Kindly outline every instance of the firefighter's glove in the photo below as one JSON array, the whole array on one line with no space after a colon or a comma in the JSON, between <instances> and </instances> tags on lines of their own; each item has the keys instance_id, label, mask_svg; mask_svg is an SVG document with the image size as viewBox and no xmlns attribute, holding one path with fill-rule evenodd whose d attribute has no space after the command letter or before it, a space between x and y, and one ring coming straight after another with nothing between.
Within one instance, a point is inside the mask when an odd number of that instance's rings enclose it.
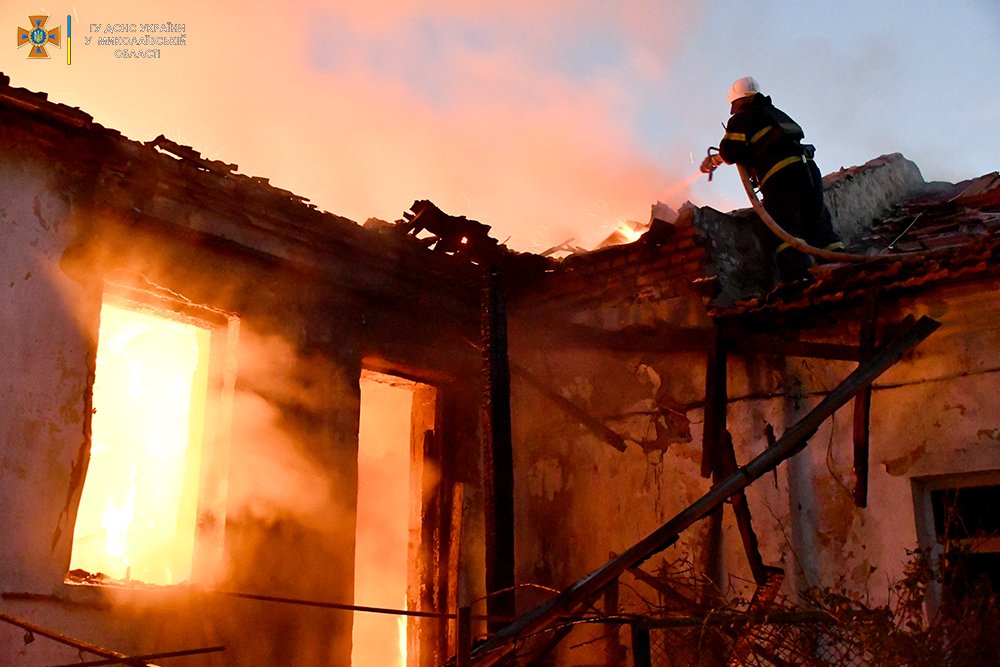
<instances>
[{"instance_id":1,"label":"firefighter's glove","mask_svg":"<svg viewBox=\"0 0 1000 667\"><path fill-rule=\"evenodd\" d=\"M712 174L723 162L722 156L716 153L707 156L702 162L700 168L701 173Z\"/></svg>"}]
</instances>

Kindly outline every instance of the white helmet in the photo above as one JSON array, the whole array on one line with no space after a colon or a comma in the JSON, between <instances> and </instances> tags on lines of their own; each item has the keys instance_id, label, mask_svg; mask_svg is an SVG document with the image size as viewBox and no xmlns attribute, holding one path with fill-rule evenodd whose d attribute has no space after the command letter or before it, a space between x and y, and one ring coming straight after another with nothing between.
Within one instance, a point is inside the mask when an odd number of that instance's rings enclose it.
<instances>
[{"instance_id":1,"label":"white helmet","mask_svg":"<svg viewBox=\"0 0 1000 667\"><path fill-rule=\"evenodd\" d=\"M746 76L734 81L728 92L728 101L731 105L735 100L745 96L751 96L761 91L759 85L752 77Z\"/></svg>"}]
</instances>

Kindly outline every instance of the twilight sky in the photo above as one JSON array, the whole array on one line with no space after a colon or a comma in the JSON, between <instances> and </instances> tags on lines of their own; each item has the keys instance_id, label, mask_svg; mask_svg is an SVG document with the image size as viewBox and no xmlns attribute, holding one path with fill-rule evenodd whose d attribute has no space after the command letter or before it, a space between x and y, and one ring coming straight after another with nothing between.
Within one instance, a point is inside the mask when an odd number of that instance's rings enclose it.
<instances>
[{"instance_id":1,"label":"twilight sky","mask_svg":"<svg viewBox=\"0 0 1000 667\"><path fill-rule=\"evenodd\" d=\"M361 222L371 216L394 221L417 199L431 199L445 211L491 224L494 235L514 249L540 251L567 240L591 248L624 220L648 221L651 204L659 199L676 207L685 200L726 210L748 205L734 168L721 169L711 184L695 173L708 145L717 145L728 117L727 88L738 76L753 75L768 95L803 126L824 173L897 151L918 163L926 180L959 181L999 169L1000 160L1000 4L994 0L871 0L743 2L662 0L510 0L490 3L467 0L324 2L309 0L223 2L199 1L70 0L43 4L5 0L0 17L11 41L0 47L0 68L16 86L49 93L50 99L82 108L100 122L142 142L161 134L310 199L321 208ZM185 45L160 46L159 59L116 59L115 46L98 44L106 24L136 24L138 38L142 23L184 23ZM15 27L28 26L28 14L49 14L48 28L63 27L63 48L49 47L50 60L30 60L15 42ZM72 15L72 64L66 64L66 15Z\"/></svg>"}]
</instances>

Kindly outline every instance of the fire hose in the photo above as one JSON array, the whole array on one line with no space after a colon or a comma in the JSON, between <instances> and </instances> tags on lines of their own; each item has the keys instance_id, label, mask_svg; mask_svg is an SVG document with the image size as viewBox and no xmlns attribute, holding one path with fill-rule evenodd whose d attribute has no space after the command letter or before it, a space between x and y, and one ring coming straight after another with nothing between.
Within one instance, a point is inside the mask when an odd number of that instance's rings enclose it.
<instances>
[{"instance_id":1,"label":"fire hose","mask_svg":"<svg viewBox=\"0 0 1000 667\"><path fill-rule=\"evenodd\" d=\"M754 210L765 225L773 234L790 247L805 254L835 262L863 262L889 256L883 255L870 255L820 249L810 245L803 240L793 236L783 229L766 210L759 199L746 168L741 164L736 164L746 193ZM893 253L891 257L923 255L923 251ZM716 163L708 170L709 180L718 164ZM883 251L889 249L898 239L893 240ZM710 158L714 147L709 147L708 152Z\"/></svg>"},{"instance_id":2,"label":"fire hose","mask_svg":"<svg viewBox=\"0 0 1000 667\"><path fill-rule=\"evenodd\" d=\"M793 236L778 225L762 205L750 180L748 172L743 165L737 164L740 175L752 207L769 230L790 247L798 251L815 257L832 261L853 262L859 262L871 260L872 256L861 254L841 252L817 248L808 244L803 240Z\"/></svg>"}]
</instances>

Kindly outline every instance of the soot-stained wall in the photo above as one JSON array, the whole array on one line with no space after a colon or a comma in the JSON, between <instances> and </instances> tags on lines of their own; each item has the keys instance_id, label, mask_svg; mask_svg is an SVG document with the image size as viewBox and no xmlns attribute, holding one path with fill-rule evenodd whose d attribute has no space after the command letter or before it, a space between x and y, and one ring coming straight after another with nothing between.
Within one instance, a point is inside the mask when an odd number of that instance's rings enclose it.
<instances>
[{"instance_id":1,"label":"soot-stained wall","mask_svg":"<svg viewBox=\"0 0 1000 667\"><path fill-rule=\"evenodd\" d=\"M126 140L75 113L19 91L5 91L0 138L0 201L3 349L0 354L5 390L0 417L0 609L94 643L132 654L226 645L226 653L188 659L195 665L350 664L351 616L348 612L272 604L219 594L224 591L346 603L352 602L360 371L366 362L432 382L444 398L443 427L456 427L453 416L475 414L477 357L466 343L479 328L474 280L454 280L464 270L399 237L382 237L341 218L320 212L262 182ZM219 540L219 548L196 562L192 583L169 587L66 584L74 522L89 458L92 391L102 297L106 289L186 312L201 309L218 318L225 367L212 391L227 392L211 443L216 493L198 520ZM17 627L1 625L0 652L8 665L54 664L76 660L77 651L43 639L26 645ZM463 481L471 482L466 502L475 502L477 465L465 464ZM477 441L461 440L467 459L479 461ZM46 113L23 111L26 99Z\"/></svg>"},{"instance_id":2,"label":"soot-stained wall","mask_svg":"<svg viewBox=\"0 0 1000 667\"><path fill-rule=\"evenodd\" d=\"M532 379L516 375L513 390L516 481L518 580L562 589L637 542L705 493L711 484L700 476L707 354L716 324L707 311L721 287L707 293L704 274L670 275L663 267L682 265L691 249L678 247L690 224L699 225L715 213L698 209L684 213L666 242L652 248L637 243L565 265L512 305L512 358ZM747 488L748 502L764 563L785 570L782 594L795 601L810 587L835 586L885 603L891 583L899 580L914 548L936 546L922 525L928 485L965 482L1000 473L997 415L991 406L998 386L996 280L986 277L882 294L876 336L884 344L908 317L931 316L942 326L875 382L872 389L868 504L860 509L854 503L853 410L850 402L822 425L804 450ZM727 423L740 464L766 451L769 433L778 437L816 405L857 366L857 362L789 356L759 346L752 352L729 352ZM721 540L714 540L710 518L685 531L678 542L642 565L650 574L672 567L679 585L691 574L719 583L727 596L753 594L753 579L731 509L722 511ZM847 299L762 322L762 315L744 312L726 317L725 326L735 337L764 329L781 337L856 347L865 315L859 299ZM920 187L908 162L892 156L852 172L838 193L860 188L860 202L838 204L842 216L850 210L868 225L897 198ZM560 644L558 664L598 664L607 657L607 632L603 628L577 640ZM665 599L628 573L618 595L623 610L645 613ZM599 431L537 389L539 382L624 438L627 449L618 452ZM717 266L717 246L707 254ZM640 331L646 348L634 345ZM530 593L520 603L532 606Z\"/></svg>"}]
</instances>

